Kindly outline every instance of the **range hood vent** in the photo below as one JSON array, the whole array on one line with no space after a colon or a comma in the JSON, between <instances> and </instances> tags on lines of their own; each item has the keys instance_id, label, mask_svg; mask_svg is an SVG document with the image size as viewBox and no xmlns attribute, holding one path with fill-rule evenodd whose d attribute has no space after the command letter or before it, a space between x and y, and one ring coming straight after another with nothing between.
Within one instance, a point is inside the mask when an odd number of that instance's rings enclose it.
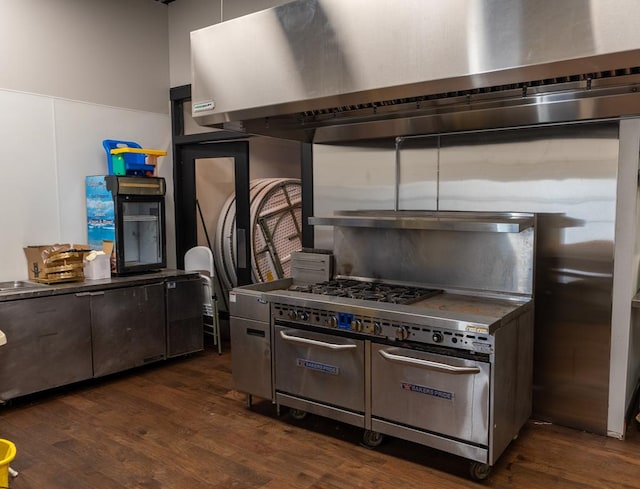
<instances>
[{"instance_id":1,"label":"range hood vent","mask_svg":"<svg viewBox=\"0 0 640 489\"><path fill-rule=\"evenodd\" d=\"M193 116L199 124L304 141L326 143L547 123L598 119L640 114L640 32L632 20L640 17L640 4L635 0L567 0L562 2L533 0L403 0L401 9L395 0L301 0L192 32L192 86Z\"/></svg>"}]
</instances>

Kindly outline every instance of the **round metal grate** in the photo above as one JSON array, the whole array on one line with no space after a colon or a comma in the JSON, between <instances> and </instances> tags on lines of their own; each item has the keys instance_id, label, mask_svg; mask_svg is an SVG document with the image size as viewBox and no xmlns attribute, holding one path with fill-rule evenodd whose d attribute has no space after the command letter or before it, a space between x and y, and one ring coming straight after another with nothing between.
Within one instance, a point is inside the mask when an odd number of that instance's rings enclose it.
<instances>
[{"instance_id":1,"label":"round metal grate","mask_svg":"<svg viewBox=\"0 0 640 489\"><path fill-rule=\"evenodd\" d=\"M301 185L299 179L281 179L257 179L250 182L250 228L252 277L254 282L270 281L290 276L291 253L301 249ZM227 290L237 285L236 264L235 194L231 194L223 206L218 222L214 247L214 254L222 283Z\"/></svg>"}]
</instances>

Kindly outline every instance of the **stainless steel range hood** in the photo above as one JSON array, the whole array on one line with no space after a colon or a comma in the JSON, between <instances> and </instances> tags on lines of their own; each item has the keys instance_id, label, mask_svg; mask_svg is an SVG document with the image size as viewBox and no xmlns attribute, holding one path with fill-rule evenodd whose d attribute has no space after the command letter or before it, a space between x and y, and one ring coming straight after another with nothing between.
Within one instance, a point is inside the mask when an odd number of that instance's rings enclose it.
<instances>
[{"instance_id":1,"label":"stainless steel range hood","mask_svg":"<svg viewBox=\"0 0 640 489\"><path fill-rule=\"evenodd\" d=\"M191 35L193 116L199 124L319 143L602 118L640 114L640 28L640 3L635 0L301 0L195 31Z\"/></svg>"}]
</instances>

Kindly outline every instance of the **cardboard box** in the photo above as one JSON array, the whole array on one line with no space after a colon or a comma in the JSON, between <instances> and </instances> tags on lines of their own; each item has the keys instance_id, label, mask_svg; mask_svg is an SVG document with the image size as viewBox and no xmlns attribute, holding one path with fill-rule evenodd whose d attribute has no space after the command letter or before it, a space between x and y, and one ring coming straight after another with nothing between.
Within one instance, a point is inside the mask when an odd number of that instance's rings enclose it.
<instances>
[{"instance_id":1,"label":"cardboard box","mask_svg":"<svg viewBox=\"0 0 640 489\"><path fill-rule=\"evenodd\" d=\"M67 250L79 250L83 252L89 251L89 247L86 245L74 244L61 244L46 245L31 245L24 248L23 249L27 262L29 280L36 281L42 281L47 278L44 270L47 266L45 262L48 256L53 253L66 251Z\"/></svg>"},{"instance_id":2,"label":"cardboard box","mask_svg":"<svg viewBox=\"0 0 640 489\"><path fill-rule=\"evenodd\" d=\"M93 260L84 260L84 274L85 280L91 280L106 279L111 277L111 256L106 254L96 255Z\"/></svg>"},{"instance_id":3,"label":"cardboard box","mask_svg":"<svg viewBox=\"0 0 640 489\"><path fill-rule=\"evenodd\" d=\"M64 248L69 249L71 244L54 244L52 245L34 245L23 248L27 263L29 279L33 281L38 280L41 276L45 267L44 263L44 259L47 253L57 249L63 250Z\"/></svg>"},{"instance_id":4,"label":"cardboard box","mask_svg":"<svg viewBox=\"0 0 640 489\"><path fill-rule=\"evenodd\" d=\"M96 255L94 259L89 260L89 253L86 254L83 261L84 267L84 276L86 280L91 280L106 279L111 277L112 263L113 242L109 240L104 240L102 244L102 252L105 254Z\"/></svg>"}]
</instances>

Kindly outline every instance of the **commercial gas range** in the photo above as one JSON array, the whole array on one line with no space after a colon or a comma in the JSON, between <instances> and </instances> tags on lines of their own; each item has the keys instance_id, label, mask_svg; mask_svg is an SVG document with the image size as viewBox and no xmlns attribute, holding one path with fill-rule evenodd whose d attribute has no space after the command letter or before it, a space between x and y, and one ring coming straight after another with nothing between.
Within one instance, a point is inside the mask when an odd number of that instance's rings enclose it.
<instances>
[{"instance_id":1,"label":"commercial gas range","mask_svg":"<svg viewBox=\"0 0 640 489\"><path fill-rule=\"evenodd\" d=\"M437 289L371 281L338 278L333 280L307 285L291 285L286 289L269 294L275 322L292 322L318 328L328 328L336 332L362 333L378 340L405 341L427 345L447 346L482 353L491 353L492 349L488 330L498 315L503 320L511 311L521 307L524 301L513 298L509 300L488 299L447 292ZM466 314L463 318L460 313Z\"/></svg>"},{"instance_id":2,"label":"commercial gas range","mask_svg":"<svg viewBox=\"0 0 640 489\"><path fill-rule=\"evenodd\" d=\"M533 326L533 257L535 217L531 215L455 213L447 220L439 213L435 224L430 215L414 214L389 221L370 219L331 220L339 231L333 239L337 274L330 280L313 283L299 283L291 279L234 289L231 293L232 368L237 390L253 395L270 399L279 406L287 406L297 418L310 412L364 428L363 443L373 447L380 443L383 433L429 446L470 459L471 477L482 480L531 414L531 393ZM362 244L372 239L389 251L399 238L405 250L412 251L412 260L362 260ZM485 287L463 287L460 281L466 277L466 284L478 284L483 274ZM431 250L428 256L415 246L427 246Z\"/></svg>"}]
</instances>

